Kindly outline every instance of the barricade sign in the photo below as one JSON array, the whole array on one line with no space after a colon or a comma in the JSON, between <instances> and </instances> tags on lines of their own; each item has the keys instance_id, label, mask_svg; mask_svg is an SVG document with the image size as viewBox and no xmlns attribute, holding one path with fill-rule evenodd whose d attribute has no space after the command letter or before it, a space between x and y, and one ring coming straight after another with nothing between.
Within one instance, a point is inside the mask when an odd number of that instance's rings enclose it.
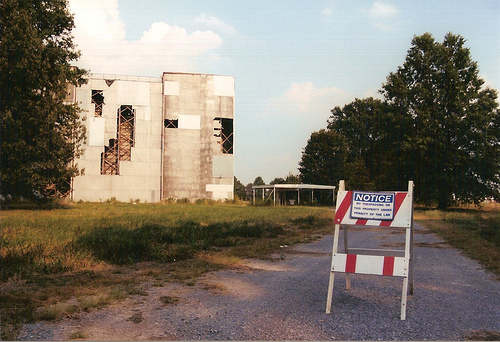
<instances>
[{"instance_id":1,"label":"barricade sign","mask_svg":"<svg viewBox=\"0 0 500 342\"><path fill-rule=\"evenodd\" d=\"M340 180L334 221L335 227L329 286L327 300L326 313L330 313L333 297L334 274L337 272L346 274L346 289L350 289L350 273L402 277L403 283L401 306L401 320L406 320L406 307L408 287L408 281L410 285L410 293L413 293L413 209L413 181L408 182L408 192L380 192L346 191L344 181ZM348 239L348 226L364 226L389 227L405 228L405 250L371 249L349 248ZM344 253L338 253L339 231L342 225L344 236Z\"/></svg>"}]
</instances>

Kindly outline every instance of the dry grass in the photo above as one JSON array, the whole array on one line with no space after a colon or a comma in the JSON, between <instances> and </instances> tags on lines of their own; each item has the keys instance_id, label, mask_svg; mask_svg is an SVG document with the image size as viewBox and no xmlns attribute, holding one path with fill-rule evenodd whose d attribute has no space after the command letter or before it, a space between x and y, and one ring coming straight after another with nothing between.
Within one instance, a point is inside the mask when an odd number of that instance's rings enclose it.
<instances>
[{"instance_id":1,"label":"dry grass","mask_svg":"<svg viewBox=\"0 0 500 342\"><path fill-rule=\"evenodd\" d=\"M181 282L187 285L194 285L201 274L227 267L237 266L243 257L269 258L281 245L309 241L320 233L330 230L333 211L323 208L293 207L252 207L214 204L206 205L172 204L168 205L90 204L76 204L71 206L49 210L10 210L1 212L0 255L2 259L0 305L2 317L1 339L13 340L22 324L39 320L56 320L66 317L77 317L82 312L94 310L134 295L147 295L140 285L147 282L159 286L167 282ZM76 331L72 339L84 338Z\"/></svg>"},{"instance_id":2,"label":"dry grass","mask_svg":"<svg viewBox=\"0 0 500 342\"><path fill-rule=\"evenodd\" d=\"M424 226L441 237L449 244L461 250L468 256L478 261L488 270L500 277L500 210L493 209L489 208L488 210L464 209L451 210L446 212L434 210L426 211L416 211L414 216L415 220L420 220Z\"/></svg>"}]
</instances>

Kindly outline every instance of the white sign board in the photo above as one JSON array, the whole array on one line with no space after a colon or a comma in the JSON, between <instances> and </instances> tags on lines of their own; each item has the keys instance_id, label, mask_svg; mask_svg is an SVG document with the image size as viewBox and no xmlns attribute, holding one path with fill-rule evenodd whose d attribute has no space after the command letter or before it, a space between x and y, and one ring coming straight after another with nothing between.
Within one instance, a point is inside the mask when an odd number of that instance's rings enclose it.
<instances>
[{"instance_id":1,"label":"white sign board","mask_svg":"<svg viewBox=\"0 0 500 342\"><path fill-rule=\"evenodd\" d=\"M351 218L371 220L394 220L394 210L395 194L393 193L360 192L353 191L351 210Z\"/></svg>"}]
</instances>

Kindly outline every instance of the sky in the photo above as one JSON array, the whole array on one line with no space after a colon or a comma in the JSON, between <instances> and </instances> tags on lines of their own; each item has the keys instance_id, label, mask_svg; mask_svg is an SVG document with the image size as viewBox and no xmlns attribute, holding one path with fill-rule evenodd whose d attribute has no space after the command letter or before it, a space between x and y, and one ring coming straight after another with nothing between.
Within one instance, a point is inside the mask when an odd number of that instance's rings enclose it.
<instances>
[{"instance_id":1,"label":"sky","mask_svg":"<svg viewBox=\"0 0 500 342\"><path fill-rule=\"evenodd\" d=\"M135 0L69 0L70 10L75 16L74 40L82 54L76 65L96 73L161 77L163 72L185 72L235 76L235 107L234 174L243 184L252 183L258 175L267 183L278 177L284 178L290 173L297 175L302 152L312 132L326 128L331 109L350 103L357 98L380 97L379 92L388 75L403 64L414 36L429 32L441 43L448 32L465 37L473 60L478 62L481 77L489 87L500 90L500 1L496 0L358 0Z\"/></svg>"}]
</instances>

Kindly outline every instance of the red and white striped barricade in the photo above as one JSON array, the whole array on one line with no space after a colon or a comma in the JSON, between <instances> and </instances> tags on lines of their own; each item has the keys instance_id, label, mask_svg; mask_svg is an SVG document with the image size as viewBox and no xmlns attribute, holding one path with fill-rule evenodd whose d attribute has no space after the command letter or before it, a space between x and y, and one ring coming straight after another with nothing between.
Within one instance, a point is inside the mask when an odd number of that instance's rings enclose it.
<instances>
[{"instance_id":1,"label":"red and white striped barricade","mask_svg":"<svg viewBox=\"0 0 500 342\"><path fill-rule=\"evenodd\" d=\"M378 192L346 191L343 179L339 185L336 204L334 237L326 313L330 313L333 296L334 275L337 271L346 274L346 289L350 289L350 279L349 274L363 274L402 277L403 281L401 308L401 320L406 320L406 307L408 287L408 283L410 279L410 292L413 293L413 262L412 258L413 228L413 181L408 182L408 192ZM353 225L364 226L406 228L405 250L371 249L349 248L348 241L348 227ZM338 253L339 231L341 225L343 227L344 239L344 253Z\"/></svg>"}]
</instances>

